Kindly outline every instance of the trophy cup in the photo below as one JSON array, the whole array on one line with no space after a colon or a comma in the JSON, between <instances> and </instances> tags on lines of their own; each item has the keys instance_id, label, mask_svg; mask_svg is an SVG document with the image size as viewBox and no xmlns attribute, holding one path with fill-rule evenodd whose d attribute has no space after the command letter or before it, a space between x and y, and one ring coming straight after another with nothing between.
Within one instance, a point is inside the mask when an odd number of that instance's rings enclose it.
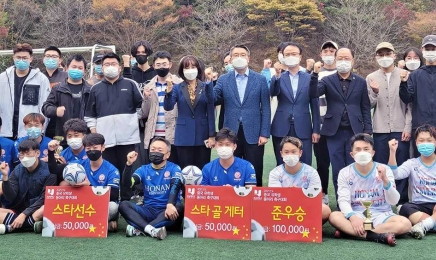
<instances>
[{"instance_id":1,"label":"trophy cup","mask_svg":"<svg viewBox=\"0 0 436 260\"><path fill-rule=\"evenodd\" d=\"M57 162L62 162L59 159L59 157L62 151L63 151L63 147L60 145L59 145L55 152L58 155ZM63 141L64 139L64 137L62 136L54 136L53 139L59 142L59 143Z\"/></svg>"},{"instance_id":2,"label":"trophy cup","mask_svg":"<svg viewBox=\"0 0 436 260\"><path fill-rule=\"evenodd\" d=\"M366 218L364 222L364 230L371 230L375 227L373 227L373 222L371 220L371 213L369 209L372 204L372 202L370 201L363 201L362 204L366 209Z\"/></svg>"}]
</instances>

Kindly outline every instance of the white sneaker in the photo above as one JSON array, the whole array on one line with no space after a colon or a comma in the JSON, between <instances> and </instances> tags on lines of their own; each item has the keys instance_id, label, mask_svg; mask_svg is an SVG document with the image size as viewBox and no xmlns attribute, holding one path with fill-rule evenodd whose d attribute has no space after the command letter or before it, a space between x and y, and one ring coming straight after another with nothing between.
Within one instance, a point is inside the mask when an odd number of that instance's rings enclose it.
<instances>
[{"instance_id":1,"label":"white sneaker","mask_svg":"<svg viewBox=\"0 0 436 260\"><path fill-rule=\"evenodd\" d=\"M130 237L137 236L145 235L144 233L130 225L127 225L126 230L126 237Z\"/></svg>"},{"instance_id":2,"label":"white sneaker","mask_svg":"<svg viewBox=\"0 0 436 260\"><path fill-rule=\"evenodd\" d=\"M424 227L422 222L420 222L412 226L410 233L413 237L417 239L421 239L425 236L426 232L425 228Z\"/></svg>"},{"instance_id":3,"label":"white sneaker","mask_svg":"<svg viewBox=\"0 0 436 260\"><path fill-rule=\"evenodd\" d=\"M152 237L154 237L160 240L162 240L166 238L167 234L165 226L161 228L157 228L153 229L152 233Z\"/></svg>"},{"instance_id":4,"label":"white sneaker","mask_svg":"<svg viewBox=\"0 0 436 260\"><path fill-rule=\"evenodd\" d=\"M396 211L397 215L399 215L400 210L403 205L399 204L398 206L397 204Z\"/></svg>"},{"instance_id":5,"label":"white sneaker","mask_svg":"<svg viewBox=\"0 0 436 260\"><path fill-rule=\"evenodd\" d=\"M0 224L0 235L2 235L6 233L6 226L4 224Z\"/></svg>"},{"instance_id":6,"label":"white sneaker","mask_svg":"<svg viewBox=\"0 0 436 260\"><path fill-rule=\"evenodd\" d=\"M327 194L323 194L322 200L323 204L327 205L328 207L329 205L329 198Z\"/></svg>"}]
</instances>

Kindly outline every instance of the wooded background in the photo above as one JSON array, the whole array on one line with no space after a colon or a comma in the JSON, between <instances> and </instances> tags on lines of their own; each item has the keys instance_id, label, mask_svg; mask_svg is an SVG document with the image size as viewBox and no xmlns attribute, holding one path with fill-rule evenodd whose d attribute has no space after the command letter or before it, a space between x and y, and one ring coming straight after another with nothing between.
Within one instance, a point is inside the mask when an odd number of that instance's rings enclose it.
<instances>
[{"instance_id":1,"label":"wooded background","mask_svg":"<svg viewBox=\"0 0 436 260\"><path fill-rule=\"evenodd\" d=\"M376 68L374 58L376 45L382 41L390 41L397 49L397 56L401 59L406 48L412 46L419 47L423 36L436 32L436 1L432 0L244 0L75 0L0 0L0 49L10 49L17 43L29 42L34 48L44 48L50 45L61 47L88 46L96 44L116 45L118 54L130 54L130 47L135 41L144 39L150 41L154 50L168 50L174 57L174 61L187 54L196 55L208 65L220 71L222 67L222 56L234 44L246 44L252 51L250 66L255 69L261 70L265 57L277 61L276 48L281 41L295 41L303 46L303 67L307 58L319 59L320 45L326 40L331 39L341 46L353 48L356 54L356 67L360 73L364 74ZM1 57L2 68L12 65L11 57Z\"/></svg>"}]
</instances>

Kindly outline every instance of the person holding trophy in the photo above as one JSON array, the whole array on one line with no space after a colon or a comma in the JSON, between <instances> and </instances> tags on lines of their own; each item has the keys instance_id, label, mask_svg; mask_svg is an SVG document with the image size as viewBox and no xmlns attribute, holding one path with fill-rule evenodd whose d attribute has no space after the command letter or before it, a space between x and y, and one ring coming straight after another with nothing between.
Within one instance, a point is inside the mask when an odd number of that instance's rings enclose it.
<instances>
[{"instance_id":1,"label":"person holding trophy","mask_svg":"<svg viewBox=\"0 0 436 260\"><path fill-rule=\"evenodd\" d=\"M330 224L336 228L335 237L338 238L343 234L353 237L363 238L369 241L387 244L391 246L396 246L396 241L395 236L405 234L411 230L411 223L406 217L395 215L390 207L398 202L400 195L396 189L394 177L392 170L385 165L373 161L372 158L375 155L373 139L367 134L360 133L352 137L350 142L351 146L351 155L356 162L344 168L339 172L338 181L338 204L340 211L332 212L329 218Z\"/></svg>"}]
</instances>

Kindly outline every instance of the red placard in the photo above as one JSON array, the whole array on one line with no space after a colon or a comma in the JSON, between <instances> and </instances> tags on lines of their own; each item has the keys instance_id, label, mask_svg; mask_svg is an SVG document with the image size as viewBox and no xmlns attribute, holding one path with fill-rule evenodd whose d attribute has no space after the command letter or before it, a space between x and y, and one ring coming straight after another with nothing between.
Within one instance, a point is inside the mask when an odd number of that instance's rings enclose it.
<instances>
[{"instance_id":1,"label":"red placard","mask_svg":"<svg viewBox=\"0 0 436 260\"><path fill-rule=\"evenodd\" d=\"M314 197L310 197L316 194L312 194L304 195L308 191L301 188L254 188L252 208L252 240L285 241L320 243L322 242L322 194L318 194Z\"/></svg>"},{"instance_id":2,"label":"red placard","mask_svg":"<svg viewBox=\"0 0 436 260\"><path fill-rule=\"evenodd\" d=\"M193 237L203 238L226 239L233 240L251 240L251 235L250 224L251 218L252 188L239 187L241 188L227 187L199 186L186 186L185 215L183 237L195 238Z\"/></svg>"},{"instance_id":3,"label":"red placard","mask_svg":"<svg viewBox=\"0 0 436 260\"><path fill-rule=\"evenodd\" d=\"M77 188L69 186L48 186L46 190L44 208L43 229L42 236L53 237L90 237L103 238L107 237L108 213L108 207L110 196L110 187L92 187L90 186Z\"/></svg>"}]
</instances>

